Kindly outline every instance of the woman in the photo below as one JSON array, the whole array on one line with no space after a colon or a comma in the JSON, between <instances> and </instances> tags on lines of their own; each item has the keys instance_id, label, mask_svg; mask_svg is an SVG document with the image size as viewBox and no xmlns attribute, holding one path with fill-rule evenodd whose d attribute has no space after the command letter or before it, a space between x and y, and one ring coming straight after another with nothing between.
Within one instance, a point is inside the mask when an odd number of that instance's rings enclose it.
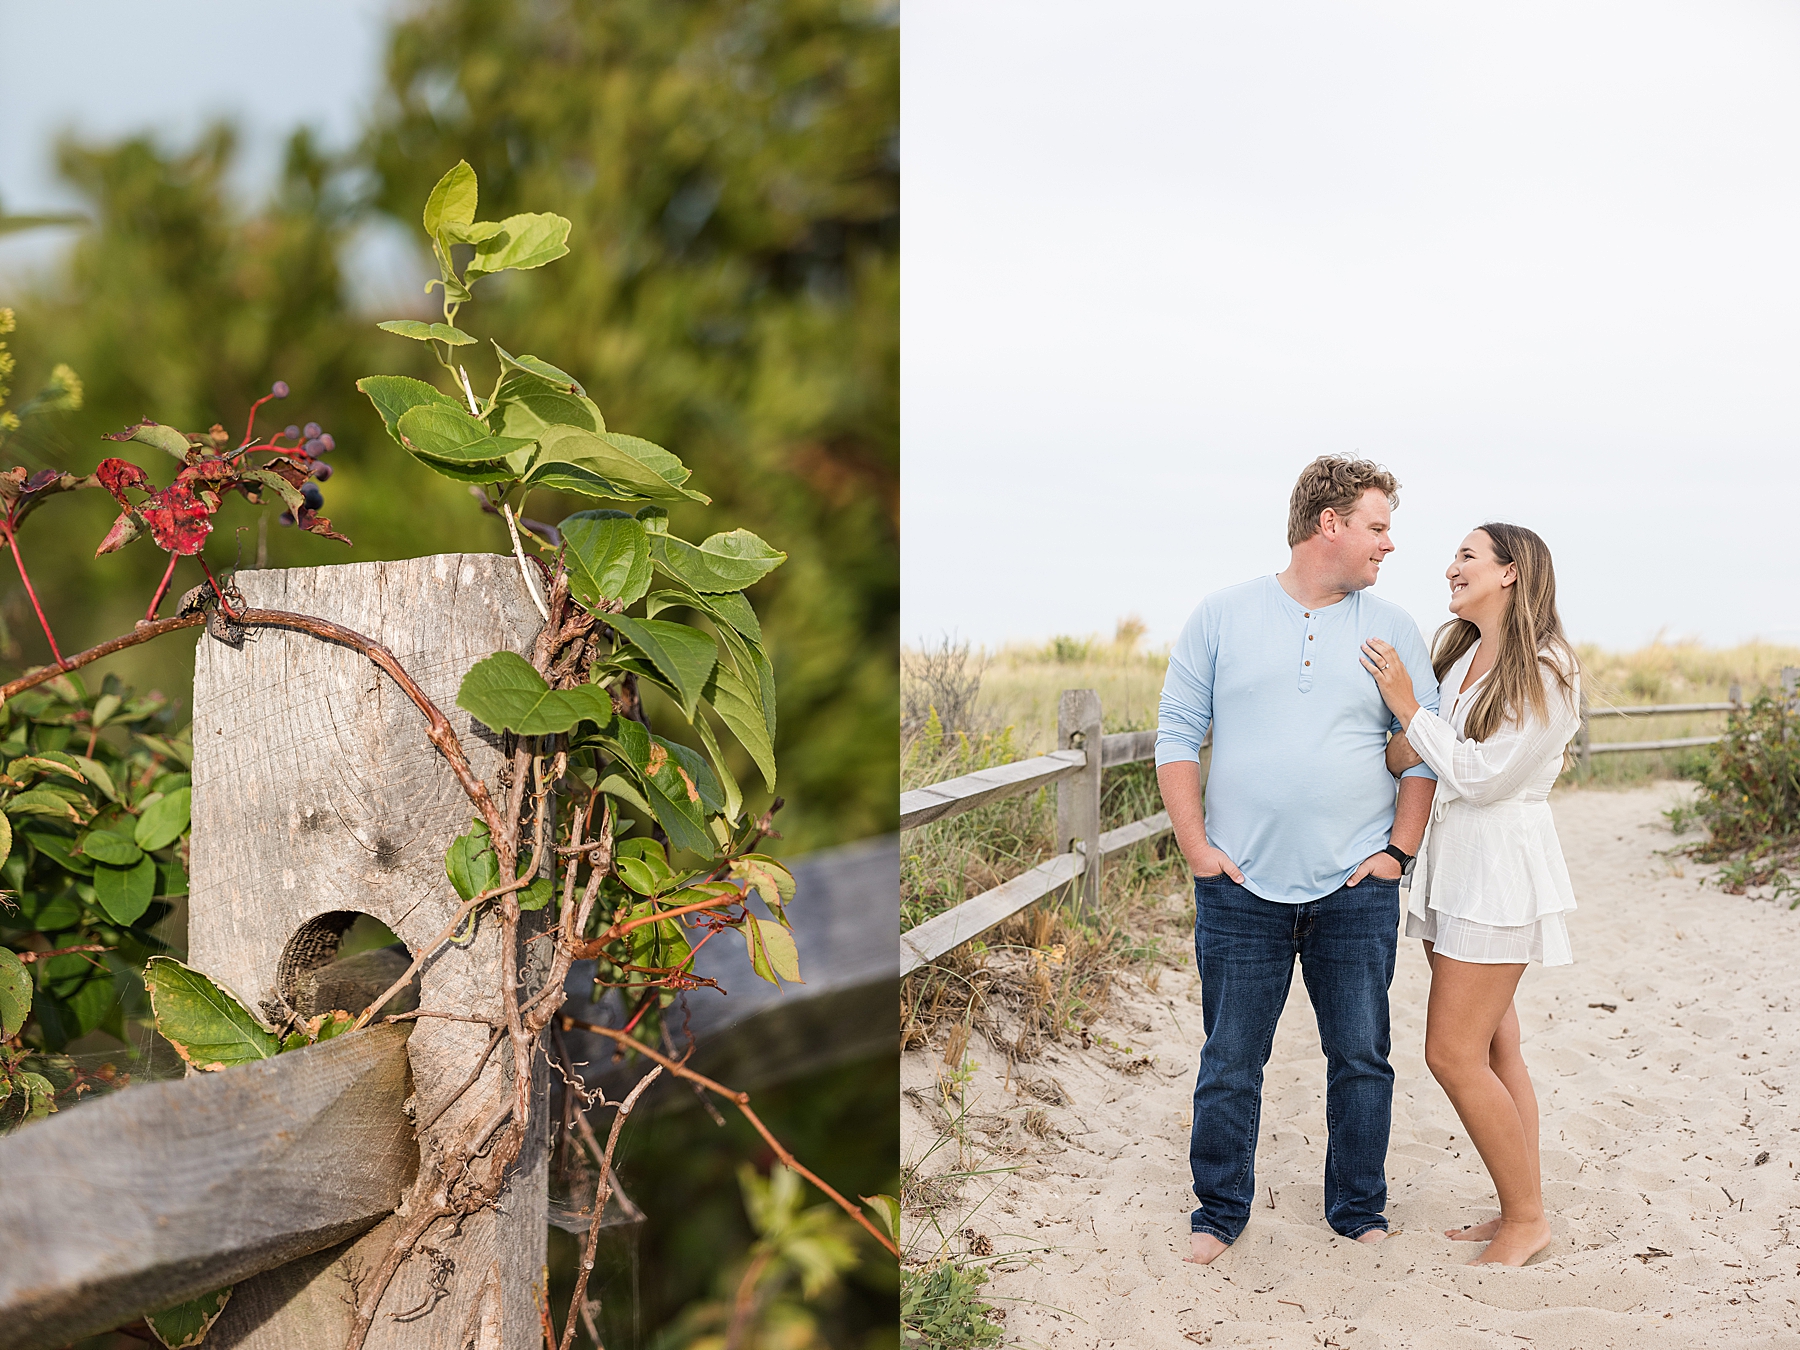
<instances>
[{"instance_id":1,"label":"woman","mask_svg":"<svg viewBox=\"0 0 1800 1350\"><path fill-rule=\"evenodd\" d=\"M1467 535L1447 572L1453 620L1438 633L1433 665L1440 684L1441 715L1420 709L1404 666L1391 646L1375 638L1364 644L1363 661L1405 732L1393 744L1390 768L1424 761L1439 778L1430 826L1416 863L1406 923L1406 935L1421 937L1432 972L1425 1049L1427 1064L1448 1095L1493 1179L1501 1209L1500 1218L1446 1235L1489 1243L1472 1264L1522 1265L1550 1242L1551 1232L1542 1203L1536 1098L1523 1060L1514 994L1527 963L1568 964L1572 959L1564 915L1576 906L1547 799L1579 722L1578 664L1557 615L1552 557L1539 535L1516 525L1487 524Z\"/></svg>"}]
</instances>

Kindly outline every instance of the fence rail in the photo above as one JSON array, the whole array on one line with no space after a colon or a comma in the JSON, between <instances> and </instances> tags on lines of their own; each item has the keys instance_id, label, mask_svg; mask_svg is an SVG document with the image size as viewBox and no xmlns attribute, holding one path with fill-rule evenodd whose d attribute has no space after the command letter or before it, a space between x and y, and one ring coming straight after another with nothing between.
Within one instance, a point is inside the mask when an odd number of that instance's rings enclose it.
<instances>
[{"instance_id":1,"label":"fence rail","mask_svg":"<svg viewBox=\"0 0 1800 1350\"><path fill-rule=\"evenodd\" d=\"M1059 751L982 771L901 794L901 830L954 816L983 804L1057 785L1058 837L1066 849L1043 863L928 920L901 935L900 972L902 976L937 959L1059 888L1078 883L1083 903L1097 904L1105 857L1167 833L1171 827L1165 811L1105 832L1099 829L1102 770L1154 758L1155 730L1098 735L1101 702L1093 690L1064 691L1059 706ZM1088 747L1097 739L1100 753L1095 758Z\"/></svg>"},{"instance_id":2,"label":"fence rail","mask_svg":"<svg viewBox=\"0 0 1800 1350\"><path fill-rule=\"evenodd\" d=\"M1059 708L1059 749L1049 754L983 770L901 794L902 831L966 812L981 805L1056 784L1058 791L1058 836L1067 851L926 921L901 935L900 972L903 976L935 960L1045 896L1079 881L1084 902L1097 902L1105 857L1167 833L1171 827L1166 811L1103 833L1098 830L1101 770L1154 757L1154 729L1100 736L1099 764L1092 763L1087 747L1100 720L1099 698L1092 690L1064 691ZM1625 742L1593 742L1589 729L1593 719L1732 712L1744 709L1741 686L1733 682L1726 702L1590 708L1583 699L1581 724L1573 746L1584 772L1595 754L1668 751L1709 745L1724 739L1719 735ZM1800 688L1800 668L1785 667L1780 674L1783 693L1791 702Z\"/></svg>"}]
</instances>

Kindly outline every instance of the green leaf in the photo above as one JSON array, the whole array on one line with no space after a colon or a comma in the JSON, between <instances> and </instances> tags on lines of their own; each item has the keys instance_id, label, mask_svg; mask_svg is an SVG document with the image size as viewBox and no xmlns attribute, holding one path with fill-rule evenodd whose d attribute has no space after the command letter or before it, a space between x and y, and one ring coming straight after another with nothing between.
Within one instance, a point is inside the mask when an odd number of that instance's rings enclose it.
<instances>
[{"instance_id":1,"label":"green leaf","mask_svg":"<svg viewBox=\"0 0 1800 1350\"><path fill-rule=\"evenodd\" d=\"M716 666L702 692L703 699L720 717L749 754L762 774L769 791L775 790L776 770L772 741L764 713L748 686L721 661Z\"/></svg>"},{"instance_id":2,"label":"green leaf","mask_svg":"<svg viewBox=\"0 0 1800 1350\"><path fill-rule=\"evenodd\" d=\"M228 1286L220 1290L188 1300L158 1312L146 1314L145 1321L161 1343L170 1350L184 1350L201 1345L207 1333L222 1313L234 1287Z\"/></svg>"},{"instance_id":3,"label":"green leaf","mask_svg":"<svg viewBox=\"0 0 1800 1350\"><path fill-rule=\"evenodd\" d=\"M134 842L110 831L97 829L91 831L82 838L79 844L81 851L97 862L117 867L132 867L143 857L143 849Z\"/></svg>"},{"instance_id":4,"label":"green leaf","mask_svg":"<svg viewBox=\"0 0 1800 1350\"><path fill-rule=\"evenodd\" d=\"M508 217L500 223L503 231L477 244L475 257L464 270L465 281L472 283L477 277L507 270L527 270L542 266L569 253L566 241L571 229L571 221L551 213L526 213Z\"/></svg>"},{"instance_id":5,"label":"green leaf","mask_svg":"<svg viewBox=\"0 0 1800 1350\"><path fill-rule=\"evenodd\" d=\"M423 212L423 223L426 233L435 239L446 225L467 226L473 222L478 204L478 185L475 173L466 161L459 161L436 184L429 196Z\"/></svg>"},{"instance_id":6,"label":"green leaf","mask_svg":"<svg viewBox=\"0 0 1800 1350\"><path fill-rule=\"evenodd\" d=\"M491 729L511 731L526 735L551 734L567 730L575 720L565 701L551 691L541 675L522 656L503 650L476 663L463 678L456 703Z\"/></svg>"},{"instance_id":7,"label":"green leaf","mask_svg":"<svg viewBox=\"0 0 1800 1350\"><path fill-rule=\"evenodd\" d=\"M426 406L446 406L461 410L460 401L429 384L409 377L389 375L376 375L358 380L356 387L371 400L391 436L398 442L400 438L397 426L400 417L415 407Z\"/></svg>"},{"instance_id":8,"label":"green leaf","mask_svg":"<svg viewBox=\"0 0 1800 1350\"><path fill-rule=\"evenodd\" d=\"M239 476L259 484L279 496L290 511L298 511L305 500L300 490L273 470L252 468L241 471Z\"/></svg>"},{"instance_id":9,"label":"green leaf","mask_svg":"<svg viewBox=\"0 0 1800 1350\"><path fill-rule=\"evenodd\" d=\"M438 232L440 238L452 243L480 243L492 238L503 231L503 226L498 222L478 222L458 223L445 222Z\"/></svg>"},{"instance_id":10,"label":"green leaf","mask_svg":"<svg viewBox=\"0 0 1800 1350\"><path fill-rule=\"evenodd\" d=\"M698 546L668 535L659 536L652 543L653 558L662 567L701 593L738 592L767 575L786 560L786 554L772 548L752 532L740 529L711 536Z\"/></svg>"},{"instance_id":11,"label":"green leaf","mask_svg":"<svg viewBox=\"0 0 1800 1350\"><path fill-rule=\"evenodd\" d=\"M677 692L684 714L692 721L697 702L718 661L717 646L711 638L685 625L665 621L632 619L622 615L609 615L606 621L644 653Z\"/></svg>"},{"instance_id":12,"label":"green leaf","mask_svg":"<svg viewBox=\"0 0 1800 1350\"><path fill-rule=\"evenodd\" d=\"M729 874L731 878L756 891L773 911L780 912L794 898L795 882L791 873L773 858L762 854L748 854L732 861Z\"/></svg>"},{"instance_id":13,"label":"green leaf","mask_svg":"<svg viewBox=\"0 0 1800 1350\"><path fill-rule=\"evenodd\" d=\"M587 398L553 389L540 379L516 375L500 387L497 406L501 416L500 433L509 437L537 439L552 426L571 425L583 430L596 432L605 430L605 425L597 407Z\"/></svg>"},{"instance_id":14,"label":"green leaf","mask_svg":"<svg viewBox=\"0 0 1800 1350\"><path fill-rule=\"evenodd\" d=\"M654 816L654 812L639 785L632 779L614 772L603 777L597 785L597 791L617 798L648 817Z\"/></svg>"},{"instance_id":15,"label":"green leaf","mask_svg":"<svg viewBox=\"0 0 1800 1350\"><path fill-rule=\"evenodd\" d=\"M74 853L75 841L70 837L41 828L27 828L24 832L27 839L40 853L49 858L62 870L85 876L92 874L95 864L85 857ZM13 809L10 802L7 809Z\"/></svg>"},{"instance_id":16,"label":"green leaf","mask_svg":"<svg viewBox=\"0 0 1800 1350\"><path fill-rule=\"evenodd\" d=\"M641 524L628 514L614 511L585 511L566 517L557 527L564 541L571 590L584 605L595 608L605 599L616 599L628 605L643 597L651 579L650 544Z\"/></svg>"},{"instance_id":17,"label":"green leaf","mask_svg":"<svg viewBox=\"0 0 1800 1350\"><path fill-rule=\"evenodd\" d=\"M875 1217L877 1224L885 1230L890 1239L898 1243L900 1236L900 1221L901 1207L898 1199L883 1192L876 1195L859 1197Z\"/></svg>"},{"instance_id":18,"label":"green leaf","mask_svg":"<svg viewBox=\"0 0 1800 1350\"><path fill-rule=\"evenodd\" d=\"M155 860L140 853L139 861L131 867L96 866L93 877L96 902L115 922L128 927L142 916L155 896L157 873Z\"/></svg>"},{"instance_id":19,"label":"green leaf","mask_svg":"<svg viewBox=\"0 0 1800 1350\"><path fill-rule=\"evenodd\" d=\"M16 1035L28 1016L33 996L33 984L30 974L16 954L8 948L0 947L0 1040L6 1040Z\"/></svg>"},{"instance_id":20,"label":"green leaf","mask_svg":"<svg viewBox=\"0 0 1800 1350\"><path fill-rule=\"evenodd\" d=\"M92 759L77 756L77 762L88 781L95 785L109 800L119 801L119 794L110 773L104 765ZM0 862L4 862L5 854L4 849L0 847Z\"/></svg>"},{"instance_id":21,"label":"green leaf","mask_svg":"<svg viewBox=\"0 0 1800 1350\"><path fill-rule=\"evenodd\" d=\"M726 762L714 733L706 718L696 715L693 725L701 740L710 759L724 798L719 809L731 825L737 823L742 807L742 791Z\"/></svg>"},{"instance_id":22,"label":"green leaf","mask_svg":"<svg viewBox=\"0 0 1800 1350\"><path fill-rule=\"evenodd\" d=\"M696 785L683 772L681 761L670 754L666 744L652 737L640 723L616 715L598 732L601 745L637 778L644 803L675 845L710 857L715 845L706 830L703 804Z\"/></svg>"},{"instance_id":23,"label":"green leaf","mask_svg":"<svg viewBox=\"0 0 1800 1350\"><path fill-rule=\"evenodd\" d=\"M527 887L518 893L518 905L521 911L534 911L544 908L553 897L554 885L551 877L538 877Z\"/></svg>"},{"instance_id":24,"label":"green leaf","mask_svg":"<svg viewBox=\"0 0 1800 1350\"><path fill-rule=\"evenodd\" d=\"M257 1023L241 1003L201 973L168 956L152 956L145 971L145 985L150 995L157 1031L172 1043L185 1061L205 1071L271 1058L279 1051L277 1039Z\"/></svg>"},{"instance_id":25,"label":"green leaf","mask_svg":"<svg viewBox=\"0 0 1800 1350\"><path fill-rule=\"evenodd\" d=\"M703 753L678 742L654 735L653 741L664 749L685 776L689 796L697 792L703 813L714 814L724 810L724 800L719 783ZM671 782L664 789L673 793L677 785Z\"/></svg>"},{"instance_id":26,"label":"green leaf","mask_svg":"<svg viewBox=\"0 0 1800 1350\"><path fill-rule=\"evenodd\" d=\"M191 814L191 788L184 786L172 791L148 807L139 818L135 831L135 842L143 849L151 851L165 847L177 840L189 827Z\"/></svg>"},{"instance_id":27,"label":"green leaf","mask_svg":"<svg viewBox=\"0 0 1800 1350\"><path fill-rule=\"evenodd\" d=\"M428 323L416 320L383 321L376 325L380 330L421 341L440 341L452 346L472 345L478 340L448 324L436 322Z\"/></svg>"},{"instance_id":28,"label":"green leaf","mask_svg":"<svg viewBox=\"0 0 1800 1350\"><path fill-rule=\"evenodd\" d=\"M192 447L186 436L174 427L151 423L146 423L132 428L128 440L143 443L163 451L178 460L185 461L188 453Z\"/></svg>"},{"instance_id":29,"label":"green leaf","mask_svg":"<svg viewBox=\"0 0 1800 1350\"><path fill-rule=\"evenodd\" d=\"M79 821L80 817L68 800L50 789L39 787L19 794L11 798L5 805L6 812L11 815L41 815Z\"/></svg>"},{"instance_id":30,"label":"green leaf","mask_svg":"<svg viewBox=\"0 0 1800 1350\"><path fill-rule=\"evenodd\" d=\"M10 856L13 844L13 836L11 823L4 815L0 815L0 865L4 863Z\"/></svg>"},{"instance_id":31,"label":"green leaf","mask_svg":"<svg viewBox=\"0 0 1800 1350\"><path fill-rule=\"evenodd\" d=\"M468 831L454 840L447 851L445 862L447 875L460 897L466 901L498 886L500 874L498 859L492 847L488 828L484 821L475 820Z\"/></svg>"},{"instance_id":32,"label":"green leaf","mask_svg":"<svg viewBox=\"0 0 1800 1350\"><path fill-rule=\"evenodd\" d=\"M542 381L551 387L556 392L584 397L585 392L579 382L559 368L532 355L514 357L494 341L494 347L503 368L516 370ZM597 430L605 430L602 424Z\"/></svg>"},{"instance_id":33,"label":"green leaf","mask_svg":"<svg viewBox=\"0 0 1800 1350\"><path fill-rule=\"evenodd\" d=\"M409 409L399 417L396 426L401 444L416 456L429 461L471 466L493 462L529 445L529 440L493 436L486 425L459 407L442 404L426 404Z\"/></svg>"},{"instance_id":34,"label":"green leaf","mask_svg":"<svg viewBox=\"0 0 1800 1350\"><path fill-rule=\"evenodd\" d=\"M647 441L611 432L589 432L577 426L552 426L539 437L540 454L527 483L537 486L549 470L564 466L601 479L611 490L592 490L593 495L677 503L692 500L707 502L711 499L682 486L689 473L676 458Z\"/></svg>"},{"instance_id":35,"label":"green leaf","mask_svg":"<svg viewBox=\"0 0 1800 1350\"><path fill-rule=\"evenodd\" d=\"M783 981L803 983L799 975L797 948L790 932L779 923L752 915L747 920L742 930L755 974L775 985Z\"/></svg>"}]
</instances>

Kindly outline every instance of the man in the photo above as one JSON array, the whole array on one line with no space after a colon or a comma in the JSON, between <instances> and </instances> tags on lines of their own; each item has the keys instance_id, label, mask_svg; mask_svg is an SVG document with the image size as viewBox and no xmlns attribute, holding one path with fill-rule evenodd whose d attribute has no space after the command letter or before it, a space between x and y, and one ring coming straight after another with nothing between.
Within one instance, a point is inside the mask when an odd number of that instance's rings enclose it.
<instances>
[{"instance_id":1,"label":"man","mask_svg":"<svg viewBox=\"0 0 1800 1350\"><path fill-rule=\"evenodd\" d=\"M1392 1107L1388 998L1396 952L1399 877L1422 837L1435 785L1429 769L1415 765L1397 787L1383 760L1387 736L1398 728L1357 654L1365 638L1382 637L1402 655L1421 705L1436 710L1438 693L1425 643L1406 612L1367 593L1394 547L1389 528L1399 486L1392 475L1369 461L1324 455L1304 469L1290 499L1287 570L1209 595L1191 617L1173 650L1161 700L1156 753L1159 783L1179 845L1195 878L1196 942L1206 1037L1195 1089L1190 1159L1198 1207L1191 1216L1191 1261L1208 1264L1236 1239L1251 1214L1262 1077L1298 956L1327 1059L1325 1214L1333 1230L1357 1241L1380 1242L1387 1232L1385 1162ZM1197 756L1210 726L1214 742L1204 807Z\"/></svg>"}]
</instances>

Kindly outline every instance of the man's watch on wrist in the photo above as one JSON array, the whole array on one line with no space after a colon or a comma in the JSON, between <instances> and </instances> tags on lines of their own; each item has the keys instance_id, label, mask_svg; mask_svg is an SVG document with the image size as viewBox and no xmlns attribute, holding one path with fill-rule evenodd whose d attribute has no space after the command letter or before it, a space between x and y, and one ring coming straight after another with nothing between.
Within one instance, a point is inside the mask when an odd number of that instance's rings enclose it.
<instances>
[{"instance_id":1,"label":"man's watch on wrist","mask_svg":"<svg viewBox=\"0 0 1800 1350\"><path fill-rule=\"evenodd\" d=\"M1389 843L1382 851L1399 862L1403 872L1412 864L1416 855L1406 853L1396 845Z\"/></svg>"}]
</instances>

